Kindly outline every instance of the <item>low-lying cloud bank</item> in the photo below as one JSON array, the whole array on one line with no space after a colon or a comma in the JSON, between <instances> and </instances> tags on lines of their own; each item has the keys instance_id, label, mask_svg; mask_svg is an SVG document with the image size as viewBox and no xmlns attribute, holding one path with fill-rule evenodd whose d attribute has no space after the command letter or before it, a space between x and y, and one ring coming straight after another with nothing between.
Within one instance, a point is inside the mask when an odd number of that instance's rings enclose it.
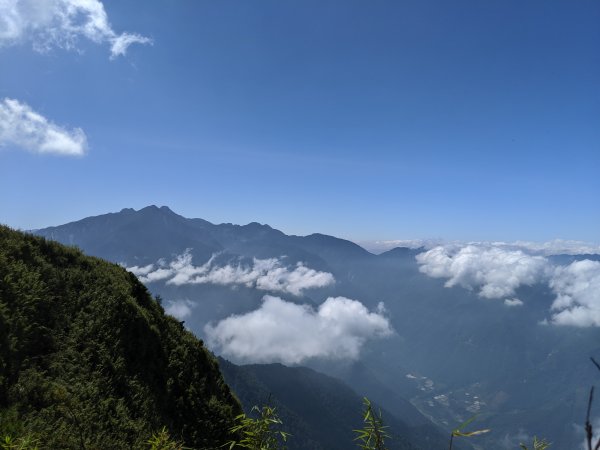
<instances>
[{"instance_id":1,"label":"low-lying cloud bank","mask_svg":"<svg viewBox=\"0 0 600 450\"><path fill-rule=\"evenodd\" d=\"M361 302L342 297L330 297L316 309L309 306L287 302L278 297L266 295L260 308L247 314L231 316L215 324L209 324L204 328L209 346L218 350L223 356L246 362L266 363L271 362L281 362L287 364L298 364L309 358L357 359L365 342L370 339L388 336L393 333L389 320L385 317L382 303L375 312L370 312Z\"/></svg>"},{"instance_id":2,"label":"low-lying cloud bank","mask_svg":"<svg viewBox=\"0 0 600 450\"><path fill-rule=\"evenodd\" d=\"M129 46L135 43L150 44L153 40L135 33L117 33L112 29L102 2L98 0L0 0L0 47L12 45L27 41L32 43L33 47L36 51L44 52L56 47L67 49L75 48L78 40L83 37L95 43L106 43L110 44L111 59L125 54Z\"/></svg>"},{"instance_id":3,"label":"low-lying cloud bank","mask_svg":"<svg viewBox=\"0 0 600 450\"><path fill-rule=\"evenodd\" d=\"M0 146L15 146L35 153L46 154L54 154L72 156L81 156L87 151L87 137L79 127L70 130L55 124L36 112L29 106L14 99L6 98L0 101Z\"/></svg>"},{"instance_id":4,"label":"low-lying cloud bank","mask_svg":"<svg viewBox=\"0 0 600 450\"><path fill-rule=\"evenodd\" d=\"M582 241L557 239L544 242L523 241L505 242L501 241L491 242L477 242L445 241L442 239L409 239L403 240L364 241L357 243L373 253L381 253L397 247L405 247L405 248L430 250L440 246L456 246L461 247L469 245L482 246L491 246L508 250L520 250L532 255L550 256L555 255L567 255L600 254L600 245Z\"/></svg>"},{"instance_id":5,"label":"low-lying cloud bank","mask_svg":"<svg viewBox=\"0 0 600 450\"><path fill-rule=\"evenodd\" d=\"M215 265L215 254L202 266L193 266L191 253L187 251L169 263L160 261L156 264L152 264L142 267L129 267L128 270L137 275L142 282L146 283L160 281L164 281L168 284L181 285L200 284L241 285L271 292L281 292L299 296L307 289L317 288L329 286L335 282L333 275L327 272L317 271L299 263L292 267L285 267L280 259L275 258L265 259L253 259L252 265L244 265L240 264L219 266Z\"/></svg>"},{"instance_id":6,"label":"low-lying cloud bank","mask_svg":"<svg viewBox=\"0 0 600 450\"><path fill-rule=\"evenodd\" d=\"M488 299L503 299L505 304L512 307L523 305L523 301L515 297L518 287L545 284L550 287L556 296L551 308L549 322L556 325L591 326L600 326L600 262L589 260L575 261L568 265L556 265L546 257L535 253L539 252L539 248L527 251L522 248L518 249L503 243L470 244L462 245L455 244L435 247L417 255L416 259L422 273L434 278L446 278L445 287L459 286L476 292L480 297Z\"/></svg>"},{"instance_id":7,"label":"low-lying cloud bank","mask_svg":"<svg viewBox=\"0 0 600 450\"><path fill-rule=\"evenodd\" d=\"M565 255L600 254L600 245L582 241L571 240L555 239L555 240L544 242L518 241L512 242L495 242L491 244L503 248L516 250L520 249L530 253L544 256Z\"/></svg>"}]
</instances>

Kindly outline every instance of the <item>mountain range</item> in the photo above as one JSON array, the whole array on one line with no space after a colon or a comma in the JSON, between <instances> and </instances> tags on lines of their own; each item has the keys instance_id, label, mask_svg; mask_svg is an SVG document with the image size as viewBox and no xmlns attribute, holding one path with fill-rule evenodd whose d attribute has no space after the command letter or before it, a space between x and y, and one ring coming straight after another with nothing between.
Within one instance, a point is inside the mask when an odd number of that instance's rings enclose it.
<instances>
[{"instance_id":1,"label":"mountain range","mask_svg":"<svg viewBox=\"0 0 600 450\"><path fill-rule=\"evenodd\" d=\"M228 360L243 367L253 377L271 380L265 391L279 392L278 402L293 412L280 387L273 384L273 373L287 373L279 378L307 380L317 371L342 381L351 389L376 401L414 444L428 448L423 436L440 436L473 415L477 415L475 426L493 431L471 442L478 448L493 449L516 448L520 441L543 435L558 448L575 448L583 438L582 425L588 389L599 377L588 357L600 355L600 333L597 327L553 326L550 315L555 293L548 284L535 281L515 286L513 304L490 299L463 283L450 284L424 272L418 258L426 249L397 248L376 256L350 241L325 235L291 236L263 224L213 224L205 220L184 218L165 207L150 206L139 210L127 209L33 232L38 235L80 248L87 253L120 264L138 276L153 294L162 297L166 310L185 322L185 326ZM239 332L277 310L286 310L304 326L321 325L329 308L360 311L363 322L331 322L342 328L337 342L325 327L322 339L331 346L324 350L301 347L304 353L293 352L283 341L265 351L244 348ZM580 259L597 260L597 256L552 255L552 260L566 263ZM307 346L312 336L290 326L289 335L300 333L297 342ZM373 326L365 331L360 324L366 321ZM269 364L280 361L290 367Z\"/></svg>"}]
</instances>

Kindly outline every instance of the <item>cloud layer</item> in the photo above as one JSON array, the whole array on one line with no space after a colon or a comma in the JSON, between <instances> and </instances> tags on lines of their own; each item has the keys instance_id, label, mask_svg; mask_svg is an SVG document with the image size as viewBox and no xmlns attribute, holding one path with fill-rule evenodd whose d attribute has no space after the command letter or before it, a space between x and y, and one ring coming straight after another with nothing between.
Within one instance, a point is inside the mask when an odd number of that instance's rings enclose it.
<instances>
[{"instance_id":1,"label":"cloud layer","mask_svg":"<svg viewBox=\"0 0 600 450\"><path fill-rule=\"evenodd\" d=\"M563 255L600 254L600 245L582 241L557 239L544 242L523 241L505 242L500 241L492 242L477 242L445 241L441 239L412 239L408 240L363 241L357 243L373 253L381 253L397 247L404 247L414 249L422 248L429 250L439 246L464 246L468 245L483 246L491 246L508 250L520 250L529 254L546 256Z\"/></svg>"},{"instance_id":2,"label":"cloud layer","mask_svg":"<svg viewBox=\"0 0 600 450\"><path fill-rule=\"evenodd\" d=\"M55 47L67 49L74 49L79 38L85 38L97 43L109 43L111 50L111 59L125 54L129 46L135 43L147 44L153 42L149 38L133 33L126 33L118 34L112 29L102 2L98 0L0 0L0 46L6 46L28 41L32 43L35 50L43 52Z\"/></svg>"},{"instance_id":3,"label":"cloud layer","mask_svg":"<svg viewBox=\"0 0 600 450\"><path fill-rule=\"evenodd\" d=\"M87 139L83 131L79 128L69 130L53 123L41 115L32 110L28 105L17 100L5 98L0 103L0 146L15 146L32 152L76 156L83 155L87 149Z\"/></svg>"},{"instance_id":4,"label":"cloud layer","mask_svg":"<svg viewBox=\"0 0 600 450\"><path fill-rule=\"evenodd\" d=\"M542 242L521 241L509 242L493 242L492 245L505 249L522 250L531 254L547 256L558 255L571 255L594 254L600 254L600 245L582 241L572 240L555 239L550 241Z\"/></svg>"},{"instance_id":5,"label":"cloud layer","mask_svg":"<svg viewBox=\"0 0 600 450\"><path fill-rule=\"evenodd\" d=\"M215 266L215 255L207 262L200 266L194 266L192 262L192 256L188 251L169 263L161 262L142 267L135 266L127 269L140 278L143 283L164 281L168 284L180 285L201 284L241 285L271 292L281 292L299 296L307 289L324 287L332 284L336 281L331 273L318 271L307 267L301 263L289 268L284 266L278 258L262 259L254 259L252 265L235 265Z\"/></svg>"},{"instance_id":6,"label":"cloud layer","mask_svg":"<svg viewBox=\"0 0 600 450\"><path fill-rule=\"evenodd\" d=\"M437 246L416 256L420 271L431 277L447 279L445 286L450 287L458 285L477 292L480 297L491 299L503 299L506 306L513 307L522 306L524 302L514 296L519 287L527 285L544 284L551 288L555 296L549 314L550 318L548 322L557 325L567 325L583 327L600 326L600 262L587 259L573 262L568 265L555 265L548 258L510 247L503 243L472 244L464 245ZM529 252L539 252L541 247L534 247ZM551 246L543 246L547 251Z\"/></svg>"},{"instance_id":7,"label":"cloud layer","mask_svg":"<svg viewBox=\"0 0 600 450\"><path fill-rule=\"evenodd\" d=\"M352 359L358 358L362 347L368 339L389 336L393 332L388 320L384 315L383 303L376 312L371 312L360 302L342 297L329 298L315 310L307 305L300 305L285 301L280 298L266 295L260 308L247 314L230 316L214 325L210 324L205 327L208 342L211 347L219 350L224 356L247 362L280 362L288 364L298 364L309 358Z\"/></svg>"}]
</instances>

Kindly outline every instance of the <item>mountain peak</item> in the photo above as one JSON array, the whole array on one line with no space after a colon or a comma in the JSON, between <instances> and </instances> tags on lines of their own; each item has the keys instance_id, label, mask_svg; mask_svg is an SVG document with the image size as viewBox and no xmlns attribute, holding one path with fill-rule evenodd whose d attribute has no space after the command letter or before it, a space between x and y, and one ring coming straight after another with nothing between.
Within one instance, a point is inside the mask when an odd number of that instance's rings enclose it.
<instances>
[{"instance_id":1,"label":"mountain peak","mask_svg":"<svg viewBox=\"0 0 600 450\"><path fill-rule=\"evenodd\" d=\"M394 248L384 252L378 255L379 257L386 258L405 257L409 256L413 257L419 253L426 251L424 247L415 248L403 247L394 247Z\"/></svg>"},{"instance_id":2,"label":"mountain peak","mask_svg":"<svg viewBox=\"0 0 600 450\"><path fill-rule=\"evenodd\" d=\"M267 224L262 224L258 222L254 221L255 222L251 222L244 226L245 228L252 229L267 229L272 230L272 227Z\"/></svg>"},{"instance_id":3,"label":"mountain peak","mask_svg":"<svg viewBox=\"0 0 600 450\"><path fill-rule=\"evenodd\" d=\"M152 212L160 210L159 209L156 205L152 204L152 205L147 206L138 210L138 212L142 212L149 211L147 212L154 211Z\"/></svg>"},{"instance_id":4,"label":"mountain peak","mask_svg":"<svg viewBox=\"0 0 600 450\"><path fill-rule=\"evenodd\" d=\"M160 214L173 215L177 215L176 213L171 210L168 206L161 206L159 207L153 204L148 206L147 206L137 211L139 213L149 213ZM127 209L125 209L120 212L128 211L129 209L125 208ZM136 210L131 210L134 211Z\"/></svg>"}]
</instances>

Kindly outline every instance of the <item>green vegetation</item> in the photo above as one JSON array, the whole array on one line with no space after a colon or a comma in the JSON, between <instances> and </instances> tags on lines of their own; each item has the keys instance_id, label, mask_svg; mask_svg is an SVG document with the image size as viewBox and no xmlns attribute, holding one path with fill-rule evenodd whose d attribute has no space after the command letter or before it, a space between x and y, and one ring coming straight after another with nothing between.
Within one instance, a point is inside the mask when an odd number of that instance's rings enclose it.
<instances>
[{"instance_id":1,"label":"green vegetation","mask_svg":"<svg viewBox=\"0 0 600 450\"><path fill-rule=\"evenodd\" d=\"M387 450L385 446L385 440L390 438L386 431L387 426L384 425L381 412L375 413L373 410L372 405L368 398L364 397L363 401L365 408L363 414L364 427L353 431L358 435L355 439L358 443L358 447L364 450Z\"/></svg>"},{"instance_id":2,"label":"green vegetation","mask_svg":"<svg viewBox=\"0 0 600 450\"><path fill-rule=\"evenodd\" d=\"M189 450L180 442L173 440L165 426L159 432L154 434L147 442L149 446L149 450Z\"/></svg>"},{"instance_id":3,"label":"green vegetation","mask_svg":"<svg viewBox=\"0 0 600 450\"><path fill-rule=\"evenodd\" d=\"M31 435L20 438L13 438L10 436L5 436L0 443L0 449L5 450L38 450L38 440L34 438Z\"/></svg>"},{"instance_id":4,"label":"green vegetation","mask_svg":"<svg viewBox=\"0 0 600 450\"><path fill-rule=\"evenodd\" d=\"M546 441L545 439L539 440L538 439L538 438L534 436L533 443L531 450L541 450L545 450L550 447L551 444ZM521 443L520 446L522 450L530 450L529 447Z\"/></svg>"},{"instance_id":5,"label":"green vegetation","mask_svg":"<svg viewBox=\"0 0 600 450\"><path fill-rule=\"evenodd\" d=\"M202 343L173 318L165 315L162 307L136 278L118 265L83 255L80 251L0 226L0 432L3 448L17 449L48 448L74 449L147 448L151 434L165 426L175 441L196 448L214 448L234 438L230 431L242 409L221 377L216 359L205 349Z\"/></svg>"},{"instance_id":6,"label":"green vegetation","mask_svg":"<svg viewBox=\"0 0 600 450\"><path fill-rule=\"evenodd\" d=\"M284 423L284 429L294 436L285 443L290 450L347 450L356 446L354 429L363 428L363 398L342 382L334 378L304 367L287 367L280 364L261 364L237 366L220 359L220 368L226 381L244 406L246 413L250 415L252 406L267 404L275 408L278 416ZM433 426L411 427L383 408L382 413L388 426L386 430L391 436L390 440L386 440L386 445L390 450L443 449L448 445L446 435Z\"/></svg>"},{"instance_id":7,"label":"green vegetation","mask_svg":"<svg viewBox=\"0 0 600 450\"><path fill-rule=\"evenodd\" d=\"M467 438L481 435L489 432L492 430L486 429L476 430L468 432L463 430L470 424L475 420L476 416L475 415L461 424L451 432L449 446L449 450L452 450L453 446L453 441L455 437L467 437Z\"/></svg>"},{"instance_id":8,"label":"green vegetation","mask_svg":"<svg viewBox=\"0 0 600 450\"><path fill-rule=\"evenodd\" d=\"M258 417L250 417L245 414L241 414L236 417L237 424L231 429L231 433L242 436L239 441L233 440L226 444L230 449L237 448L245 448L253 450L270 450L285 449L284 444L290 435L289 433L279 430L274 429L275 426L282 426L282 421L276 413L275 408L266 405L261 408L254 406L251 411Z\"/></svg>"}]
</instances>

